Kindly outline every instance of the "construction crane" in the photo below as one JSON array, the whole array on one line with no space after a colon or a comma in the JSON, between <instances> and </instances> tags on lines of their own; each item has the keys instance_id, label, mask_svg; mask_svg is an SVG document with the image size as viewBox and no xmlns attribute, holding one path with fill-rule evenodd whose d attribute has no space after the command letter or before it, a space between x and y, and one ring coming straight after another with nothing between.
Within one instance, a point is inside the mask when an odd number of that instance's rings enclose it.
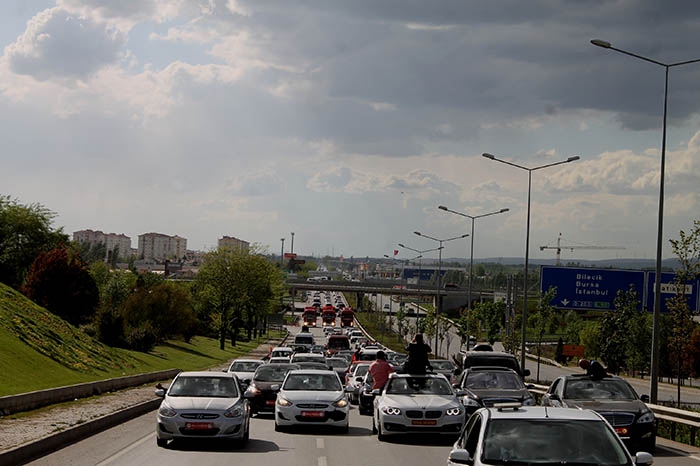
<instances>
[{"instance_id":1,"label":"construction crane","mask_svg":"<svg viewBox=\"0 0 700 466\"><path fill-rule=\"evenodd\" d=\"M556 246L540 246L540 250L551 249L556 249L556 265L559 266L560 265L561 251L563 249L569 249L572 251L575 249L602 250L619 250L626 249L625 247L609 246L593 246L583 245L561 246L562 233L559 233Z\"/></svg>"}]
</instances>

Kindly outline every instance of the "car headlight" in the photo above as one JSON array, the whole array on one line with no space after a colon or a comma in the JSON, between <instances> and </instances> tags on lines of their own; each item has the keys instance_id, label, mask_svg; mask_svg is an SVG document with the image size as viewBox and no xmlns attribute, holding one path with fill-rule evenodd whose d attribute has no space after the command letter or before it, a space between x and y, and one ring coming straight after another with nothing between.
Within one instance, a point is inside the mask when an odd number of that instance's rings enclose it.
<instances>
[{"instance_id":1,"label":"car headlight","mask_svg":"<svg viewBox=\"0 0 700 466\"><path fill-rule=\"evenodd\" d=\"M523 406L532 406L536 405L536 401L534 397L528 397L523 400L522 403Z\"/></svg>"},{"instance_id":2,"label":"car headlight","mask_svg":"<svg viewBox=\"0 0 700 466\"><path fill-rule=\"evenodd\" d=\"M453 408L450 408L446 410L446 415L449 416L457 416L461 415L462 411L461 408L457 407Z\"/></svg>"},{"instance_id":3,"label":"car headlight","mask_svg":"<svg viewBox=\"0 0 700 466\"><path fill-rule=\"evenodd\" d=\"M462 400L462 404L466 406L477 407L481 407L481 403L477 400L473 398L469 397L463 397Z\"/></svg>"},{"instance_id":4,"label":"car headlight","mask_svg":"<svg viewBox=\"0 0 700 466\"><path fill-rule=\"evenodd\" d=\"M399 415L401 414L401 410L399 408L391 407L383 407L381 411L388 415Z\"/></svg>"},{"instance_id":5,"label":"car headlight","mask_svg":"<svg viewBox=\"0 0 700 466\"><path fill-rule=\"evenodd\" d=\"M346 398L342 398L333 403L333 406L341 408L347 406L348 404L348 402Z\"/></svg>"},{"instance_id":6,"label":"car headlight","mask_svg":"<svg viewBox=\"0 0 700 466\"><path fill-rule=\"evenodd\" d=\"M282 397L278 395L277 399L277 403L281 406L287 407L293 405L293 403L285 398Z\"/></svg>"},{"instance_id":7,"label":"car headlight","mask_svg":"<svg viewBox=\"0 0 700 466\"><path fill-rule=\"evenodd\" d=\"M251 382L246 391L248 395L259 395L262 393L261 392L253 382Z\"/></svg>"},{"instance_id":8,"label":"car headlight","mask_svg":"<svg viewBox=\"0 0 700 466\"><path fill-rule=\"evenodd\" d=\"M238 404L236 404L224 412L224 417L231 418L235 418L243 416L243 408Z\"/></svg>"},{"instance_id":9,"label":"car headlight","mask_svg":"<svg viewBox=\"0 0 700 466\"><path fill-rule=\"evenodd\" d=\"M164 417L173 417L177 415L177 412L168 405L164 403L162 403L160 408L159 409L159 415L160 415Z\"/></svg>"},{"instance_id":10,"label":"car headlight","mask_svg":"<svg viewBox=\"0 0 700 466\"><path fill-rule=\"evenodd\" d=\"M642 414L636 422L640 424L645 423L649 423L654 422L655 418L653 412L649 411Z\"/></svg>"}]
</instances>

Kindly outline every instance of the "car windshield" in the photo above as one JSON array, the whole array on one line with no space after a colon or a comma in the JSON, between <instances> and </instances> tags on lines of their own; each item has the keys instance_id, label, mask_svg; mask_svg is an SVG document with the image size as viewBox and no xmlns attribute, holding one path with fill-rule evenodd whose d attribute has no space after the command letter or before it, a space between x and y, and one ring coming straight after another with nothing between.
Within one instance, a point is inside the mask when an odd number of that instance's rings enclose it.
<instances>
[{"instance_id":1,"label":"car windshield","mask_svg":"<svg viewBox=\"0 0 700 466\"><path fill-rule=\"evenodd\" d=\"M341 391L342 389L338 377L334 374L290 374L287 378L282 389L289 391L301 390L308 391Z\"/></svg>"},{"instance_id":2,"label":"car windshield","mask_svg":"<svg viewBox=\"0 0 700 466\"><path fill-rule=\"evenodd\" d=\"M442 378L406 377L391 379L386 390L386 394L409 395L451 395L452 391L448 381Z\"/></svg>"},{"instance_id":3,"label":"car windshield","mask_svg":"<svg viewBox=\"0 0 700 466\"><path fill-rule=\"evenodd\" d=\"M520 377L513 373L509 372L473 372L466 375L462 388L473 389L520 389L524 387Z\"/></svg>"},{"instance_id":4,"label":"car windshield","mask_svg":"<svg viewBox=\"0 0 700 466\"><path fill-rule=\"evenodd\" d=\"M356 366L354 374L355 377L361 377L365 375L368 371L369 368L369 364L362 364L357 366Z\"/></svg>"},{"instance_id":5,"label":"car windshield","mask_svg":"<svg viewBox=\"0 0 700 466\"><path fill-rule=\"evenodd\" d=\"M263 361L257 362L251 362L237 361L232 364L229 370L231 372L254 372L259 366L263 364Z\"/></svg>"},{"instance_id":6,"label":"car windshield","mask_svg":"<svg viewBox=\"0 0 700 466\"><path fill-rule=\"evenodd\" d=\"M571 399L585 400L589 399L594 400L606 399L615 400L630 400L637 399L630 386L625 381L618 379L611 379L607 378L598 380L593 380L589 378L583 378L579 379L569 379L566 384L564 398Z\"/></svg>"},{"instance_id":7,"label":"car windshield","mask_svg":"<svg viewBox=\"0 0 700 466\"><path fill-rule=\"evenodd\" d=\"M290 370L296 367L294 366L278 364L268 365L259 367L254 376L253 379L257 381L266 382L279 382L283 381L285 376L289 370Z\"/></svg>"},{"instance_id":8,"label":"car windshield","mask_svg":"<svg viewBox=\"0 0 700 466\"><path fill-rule=\"evenodd\" d=\"M449 361L448 361L431 360L430 363L434 370L454 370L454 365Z\"/></svg>"},{"instance_id":9,"label":"car windshield","mask_svg":"<svg viewBox=\"0 0 700 466\"><path fill-rule=\"evenodd\" d=\"M189 376L183 376L175 379L168 391L168 395L176 397L182 396L187 397L215 397L234 398L239 396L236 381L230 377L215 377L207 376L203 377Z\"/></svg>"},{"instance_id":10,"label":"car windshield","mask_svg":"<svg viewBox=\"0 0 700 466\"><path fill-rule=\"evenodd\" d=\"M487 425L484 436L481 460L485 463L502 465L509 464L525 464L529 465L546 464L576 464L617 466L630 464L624 450L612 431L603 421L561 420L494 419Z\"/></svg>"}]
</instances>

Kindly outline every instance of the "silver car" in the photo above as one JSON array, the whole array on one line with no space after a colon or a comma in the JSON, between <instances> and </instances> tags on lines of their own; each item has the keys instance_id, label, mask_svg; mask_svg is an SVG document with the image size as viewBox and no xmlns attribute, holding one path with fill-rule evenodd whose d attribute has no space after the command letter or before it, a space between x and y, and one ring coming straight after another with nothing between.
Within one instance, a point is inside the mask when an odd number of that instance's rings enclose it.
<instances>
[{"instance_id":1,"label":"silver car","mask_svg":"<svg viewBox=\"0 0 700 466\"><path fill-rule=\"evenodd\" d=\"M633 458L618 436L602 416L592 410L529 406L524 407L517 403L503 403L491 408L481 408L471 416L449 455L447 464L453 466L469 464L474 466L515 464L519 465L558 464L620 466L625 465L647 466L653 464L653 457L648 452L639 452Z\"/></svg>"},{"instance_id":2,"label":"silver car","mask_svg":"<svg viewBox=\"0 0 700 466\"><path fill-rule=\"evenodd\" d=\"M237 440L241 446L249 440L250 404L243 396L237 378L233 373L224 372L202 371L200 372L180 372L168 388L157 388L156 395L164 398L157 413L156 433L158 446L165 447L170 439L195 438L211 438Z\"/></svg>"},{"instance_id":3,"label":"silver car","mask_svg":"<svg viewBox=\"0 0 700 466\"><path fill-rule=\"evenodd\" d=\"M379 440L384 440L387 435L398 434L423 434L432 433L458 436L465 421L465 410L459 398L465 394L461 390L455 391L446 378L440 374L428 374L422 375L393 373L383 390L374 390L373 433L377 434Z\"/></svg>"},{"instance_id":4,"label":"silver car","mask_svg":"<svg viewBox=\"0 0 700 466\"><path fill-rule=\"evenodd\" d=\"M349 402L340 380L336 372L329 370L302 369L289 371L280 388L275 405L275 430L280 431L287 427L305 425L317 425L337 427L343 432L347 432L349 428Z\"/></svg>"}]
</instances>

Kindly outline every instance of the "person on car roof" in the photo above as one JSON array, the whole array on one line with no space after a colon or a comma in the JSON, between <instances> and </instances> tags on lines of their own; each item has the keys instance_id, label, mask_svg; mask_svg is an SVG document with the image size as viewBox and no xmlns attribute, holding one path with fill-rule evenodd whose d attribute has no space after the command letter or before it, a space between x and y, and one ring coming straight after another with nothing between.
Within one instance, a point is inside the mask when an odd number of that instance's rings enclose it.
<instances>
[{"instance_id":1,"label":"person on car roof","mask_svg":"<svg viewBox=\"0 0 700 466\"><path fill-rule=\"evenodd\" d=\"M403 368L404 372L414 374L425 374L427 370L432 371L432 367L429 362L428 356L432 351L429 345L424 342L422 333L415 334L413 341L405 348L408 356Z\"/></svg>"}]
</instances>

